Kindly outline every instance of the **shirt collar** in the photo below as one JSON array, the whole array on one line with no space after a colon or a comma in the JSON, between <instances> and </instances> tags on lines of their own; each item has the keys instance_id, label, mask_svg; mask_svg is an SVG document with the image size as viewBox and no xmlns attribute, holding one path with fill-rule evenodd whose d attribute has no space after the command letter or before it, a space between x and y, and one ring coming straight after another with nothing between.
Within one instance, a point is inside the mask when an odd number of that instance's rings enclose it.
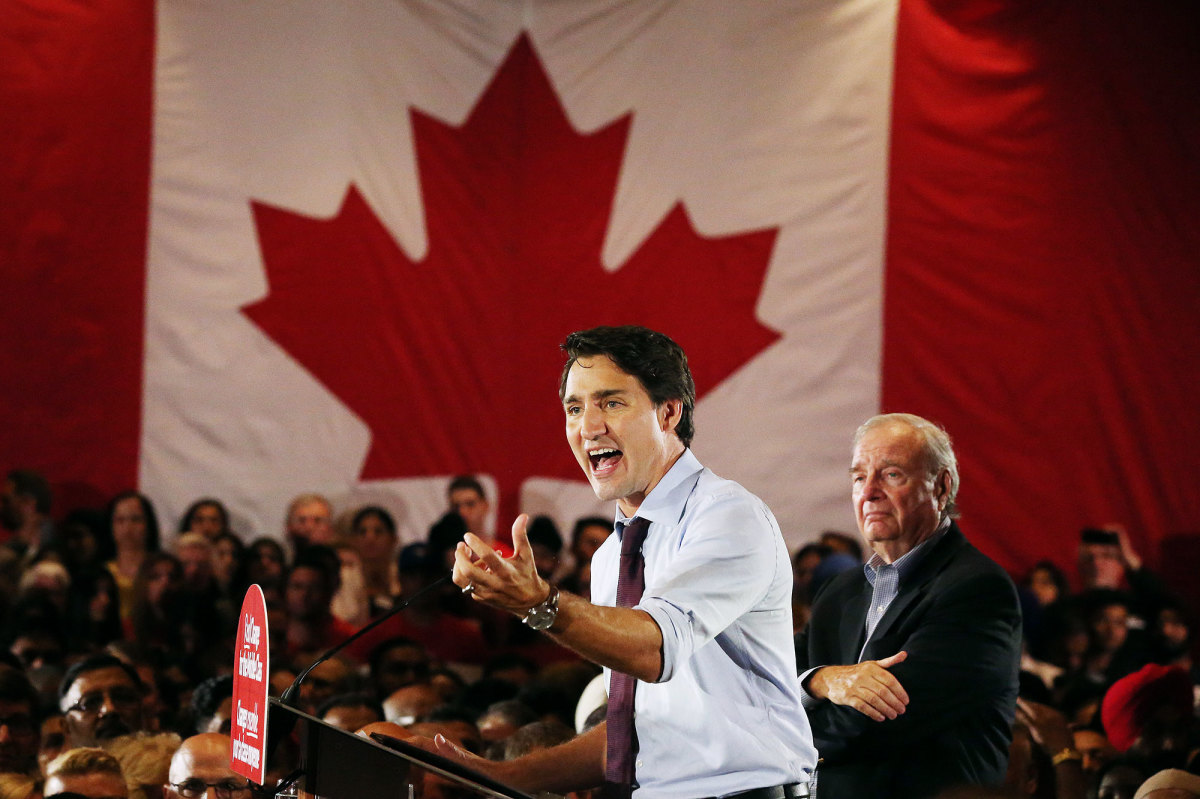
<instances>
[{"instance_id":1,"label":"shirt collar","mask_svg":"<svg viewBox=\"0 0 1200 799\"><path fill-rule=\"evenodd\" d=\"M688 447L641 503L635 516L656 523L676 524L682 517L687 500L695 486L703 467ZM618 525L628 522L631 517L625 517L618 504L615 515L615 520Z\"/></svg>"},{"instance_id":2,"label":"shirt collar","mask_svg":"<svg viewBox=\"0 0 1200 799\"><path fill-rule=\"evenodd\" d=\"M929 551L934 543L944 536L951 526L948 518L942 521L934 533L911 550L890 564L886 563L878 553L874 553L863 566L864 572L869 582L873 585L876 577L881 569L891 568L896 570L901 581L912 572Z\"/></svg>"}]
</instances>

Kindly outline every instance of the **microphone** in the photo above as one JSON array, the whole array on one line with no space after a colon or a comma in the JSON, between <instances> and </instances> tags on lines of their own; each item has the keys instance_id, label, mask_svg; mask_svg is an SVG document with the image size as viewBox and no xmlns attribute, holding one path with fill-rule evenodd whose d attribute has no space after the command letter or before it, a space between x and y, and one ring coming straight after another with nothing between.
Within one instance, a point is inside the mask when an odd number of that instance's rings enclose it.
<instances>
[{"instance_id":1,"label":"microphone","mask_svg":"<svg viewBox=\"0 0 1200 799\"><path fill-rule=\"evenodd\" d=\"M297 702L301 683L312 670L349 645L405 609L416 599L451 580L452 574L448 573L415 593L409 598L378 618L369 623L324 653L301 672L279 698L280 703L299 710Z\"/></svg>"}]
</instances>

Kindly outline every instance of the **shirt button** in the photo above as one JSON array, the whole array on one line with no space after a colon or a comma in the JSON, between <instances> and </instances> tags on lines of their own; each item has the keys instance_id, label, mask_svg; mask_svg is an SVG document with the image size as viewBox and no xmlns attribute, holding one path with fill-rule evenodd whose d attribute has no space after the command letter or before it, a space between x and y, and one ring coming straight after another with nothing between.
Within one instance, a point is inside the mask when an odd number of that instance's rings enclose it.
<instances>
[{"instance_id":1,"label":"shirt button","mask_svg":"<svg viewBox=\"0 0 1200 799\"><path fill-rule=\"evenodd\" d=\"M643 761L639 760L637 760L635 764L637 768L642 768L643 766Z\"/></svg>"}]
</instances>

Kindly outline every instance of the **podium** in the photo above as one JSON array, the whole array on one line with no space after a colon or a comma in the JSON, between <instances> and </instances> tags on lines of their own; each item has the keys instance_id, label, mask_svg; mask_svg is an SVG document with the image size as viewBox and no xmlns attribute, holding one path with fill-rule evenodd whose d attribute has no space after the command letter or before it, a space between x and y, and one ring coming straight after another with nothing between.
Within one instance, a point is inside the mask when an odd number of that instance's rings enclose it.
<instances>
[{"instance_id":1,"label":"podium","mask_svg":"<svg viewBox=\"0 0 1200 799\"><path fill-rule=\"evenodd\" d=\"M272 698L268 703L268 765L272 764L282 739L295 732L299 742L297 787L305 794L322 799L407 799L421 796L425 774L434 774L452 784L455 797L478 797L492 799L532 799L529 795L454 761L425 751L401 740L382 736L378 739L370 739L332 726Z\"/></svg>"}]
</instances>

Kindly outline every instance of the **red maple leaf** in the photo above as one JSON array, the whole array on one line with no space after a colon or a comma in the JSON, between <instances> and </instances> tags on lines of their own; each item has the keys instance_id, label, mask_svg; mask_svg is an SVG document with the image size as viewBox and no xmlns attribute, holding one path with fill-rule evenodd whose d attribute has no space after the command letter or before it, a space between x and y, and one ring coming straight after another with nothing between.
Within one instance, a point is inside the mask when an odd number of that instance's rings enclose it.
<instances>
[{"instance_id":1,"label":"red maple leaf","mask_svg":"<svg viewBox=\"0 0 1200 799\"><path fill-rule=\"evenodd\" d=\"M643 324L667 333L685 347L700 397L779 337L753 317L777 229L714 238L699 236L679 204L619 270L607 273L599 260L630 122L629 114L588 136L573 130L529 40L522 35L461 128L451 127L413 109L411 113L429 240L428 254L421 263L408 259L353 185L335 217L324 221L254 202L253 210L270 289L267 297L242 311L367 424L373 437L361 474L362 480L470 472L492 474L501 492L501 519L512 518L521 482L529 476L583 478L565 443L557 386L563 359L558 347L568 332L602 324Z\"/></svg>"}]
</instances>

